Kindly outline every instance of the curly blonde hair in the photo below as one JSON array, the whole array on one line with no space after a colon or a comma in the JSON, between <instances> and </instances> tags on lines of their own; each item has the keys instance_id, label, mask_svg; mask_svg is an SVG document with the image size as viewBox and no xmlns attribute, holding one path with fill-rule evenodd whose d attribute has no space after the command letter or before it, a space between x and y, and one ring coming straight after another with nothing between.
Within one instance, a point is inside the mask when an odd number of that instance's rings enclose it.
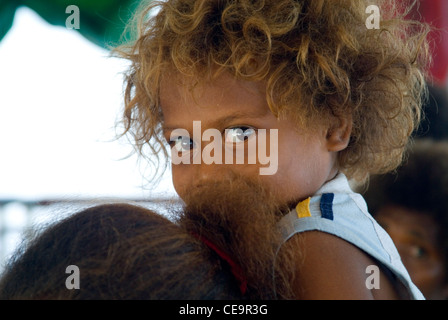
<instances>
[{"instance_id":1,"label":"curly blonde hair","mask_svg":"<svg viewBox=\"0 0 448 320\"><path fill-rule=\"evenodd\" d=\"M143 9L138 28L138 37L134 44L118 48L119 55L132 61L126 80L124 119L124 134L130 133L139 152L144 155L143 147L149 147L152 154L168 156L161 129L163 118L159 102L160 79L169 70L200 80L213 78L212 70L228 72L238 79L249 81L263 81L266 85L266 99L274 116L286 114L299 124L310 128L318 122L330 126L347 116L353 125L349 146L338 154L339 167L348 177L363 180L370 174L384 173L397 167L402 160L403 153L411 134L419 123L421 106L426 86L424 73L429 59L426 36L429 31L426 25L404 18L410 8L390 0L366 1L354 0L167 0L152 3ZM377 5L381 13L380 29L368 29L366 8L371 4ZM157 14L151 15L152 9L158 9Z\"/></svg>"}]
</instances>

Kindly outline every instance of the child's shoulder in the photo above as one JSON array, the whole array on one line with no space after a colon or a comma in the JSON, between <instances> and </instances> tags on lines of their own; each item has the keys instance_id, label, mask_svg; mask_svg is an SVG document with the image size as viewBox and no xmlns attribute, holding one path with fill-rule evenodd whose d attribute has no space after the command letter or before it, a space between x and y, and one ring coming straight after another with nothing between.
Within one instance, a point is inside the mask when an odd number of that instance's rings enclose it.
<instances>
[{"instance_id":1,"label":"child's shoulder","mask_svg":"<svg viewBox=\"0 0 448 320\"><path fill-rule=\"evenodd\" d=\"M312 286L304 298L312 298L321 293L323 298L351 298L353 294L357 299L370 298L376 298L387 299L395 297L396 292L393 288L390 276L398 277L412 293L415 289L401 261L398 253L391 239L380 225L372 218L362 197L351 190L345 176L341 174L325 185L313 196L299 203L295 209L282 218L279 224L285 242L293 237L300 240L293 242L302 259L298 276L304 287ZM371 272L378 272L380 290L373 287L369 289L367 282ZM320 291L328 286L324 293ZM421 297L417 291L415 297ZM399 285L401 292L403 286Z\"/></svg>"},{"instance_id":2,"label":"child's shoulder","mask_svg":"<svg viewBox=\"0 0 448 320\"><path fill-rule=\"evenodd\" d=\"M378 263L370 256L357 247L341 238L328 233L315 230L297 234L298 241L293 242L300 257L300 262L295 279L297 291L297 298L304 299L397 299L398 295L387 275L379 268L371 268ZM369 279L371 269L378 273L373 279L379 281L372 283Z\"/></svg>"}]
</instances>

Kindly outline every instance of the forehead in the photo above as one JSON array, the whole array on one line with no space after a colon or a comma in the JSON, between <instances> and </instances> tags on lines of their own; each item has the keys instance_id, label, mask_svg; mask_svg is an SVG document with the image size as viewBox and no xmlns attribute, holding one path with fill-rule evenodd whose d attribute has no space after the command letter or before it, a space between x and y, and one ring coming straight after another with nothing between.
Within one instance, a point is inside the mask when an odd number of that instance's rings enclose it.
<instances>
[{"instance_id":1,"label":"forehead","mask_svg":"<svg viewBox=\"0 0 448 320\"><path fill-rule=\"evenodd\" d=\"M171 73L167 73L161 80L160 89L160 104L165 121L169 121L172 118L195 116L205 116L210 114L214 117L224 116L230 113L238 113L249 116L261 116L270 113L266 98L266 87L264 82L252 82L239 80L226 73L222 74L216 78L199 81L193 78Z\"/></svg>"},{"instance_id":2,"label":"forehead","mask_svg":"<svg viewBox=\"0 0 448 320\"><path fill-rule=\"evenodd\" d=\"M376 218L380 221L390 226L401 229L403 232L428 241L435 244L437 243L437 237L439 230L437 223L432 216L426 213L395 205L386 205L378 211Z\"/></svg>"}]
</instances>

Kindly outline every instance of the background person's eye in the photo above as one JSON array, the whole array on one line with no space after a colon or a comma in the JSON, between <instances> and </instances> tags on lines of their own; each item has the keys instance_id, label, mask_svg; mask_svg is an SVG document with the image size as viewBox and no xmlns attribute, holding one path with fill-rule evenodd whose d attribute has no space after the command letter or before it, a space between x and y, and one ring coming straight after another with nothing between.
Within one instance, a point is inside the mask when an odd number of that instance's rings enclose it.
<instances>
[{"instance_id":1,"label":"background person's eye","mask_svg":"<svg viewBox=\"0 0 448 320\"><path fill-rule=\"evenodd\" d=\"M411 251L411 253L412 257L420 259L422 259L426 257L428 253L426 249L420 246L419 246L415 245L417 246L412 246Z\"/></svg>"},{"instance_id":2,"label":"background person's eye","mask_svg":"<svg viewBox=\"0 0 448 320\"><path fill-rule=\"evenodd\" d=\"M179 136L170 142L171 147L174 147L177 152L187 152L193 149L194 147L194 141L188 137Z\"/></svg>"},{"instance_id":3,"label":"background person's eye","mask_svg":"<svg viewBox=\"0 0 448 320\"><path fill-rule=\"evenodd\" d=\"M225 142L230 143L239 143L243 142L248 139L256 133L255 129L251 127L245 126L239 126L241 127L236 127L230 128L225 130Z\"/></svg>"}]
</instances>

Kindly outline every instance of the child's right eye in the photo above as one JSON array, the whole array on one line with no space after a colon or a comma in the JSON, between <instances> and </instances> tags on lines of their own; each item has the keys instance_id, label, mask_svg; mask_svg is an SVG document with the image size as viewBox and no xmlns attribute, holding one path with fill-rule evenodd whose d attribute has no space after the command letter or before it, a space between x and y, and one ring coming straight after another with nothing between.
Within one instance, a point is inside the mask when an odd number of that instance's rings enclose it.
<instances>
[{"instance_id":1,"label":"child's right eye","mask_svg":"<svg viewBox=\"0 0 448 320\"><path fill-rule=\"evenodd\" d=\"M179 136L174 139L170 141L170 145L173 149L173 146L177 152L187 152L193 149L195 145L194 146L194 141L188 137Z\"/></svg>"},{"instance_id":2,"label":"child's right eye","mask_svg":"<svg viewBox=\"0 0 448 320\"><path fill-rule=\"evenodd\" d=\"M225 138L224 138L226 143L237 144L245 142L247 140L256 134L256 130L254 128L247 126L237 126L239 127L234 127L226 129L225 134Z\"/></svg>"}]
</instances>

